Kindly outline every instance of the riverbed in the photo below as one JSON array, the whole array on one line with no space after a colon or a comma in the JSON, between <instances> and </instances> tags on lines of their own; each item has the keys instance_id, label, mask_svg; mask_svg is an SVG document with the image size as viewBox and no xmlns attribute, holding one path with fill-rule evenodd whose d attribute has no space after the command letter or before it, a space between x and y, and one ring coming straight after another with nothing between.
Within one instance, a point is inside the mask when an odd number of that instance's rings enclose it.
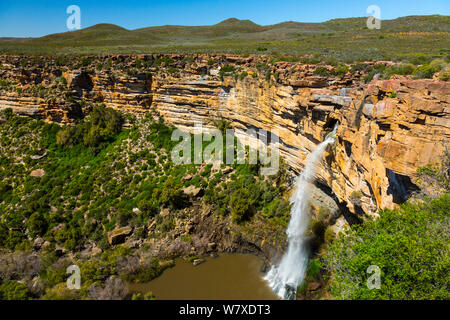
<instances>
[{"instance_id":1,"label":"riverbed","mask_svg":"<svg viewBox=\"0 0 450 320\"><path fill-rule=\"evenodd\" d=\"M178 258L175 267L167 270L159 277L149 283L129 285L130 292L136 292L143 293L152 292L158 300L270 300L274 300L278 299L277 295L272 291L267 282L263 279L263 275L260 271L263 261L259 258L252 255L238 254L225 254L215 258L208 258L206 262L197 266Z\"/></svg>"}]
</instances>

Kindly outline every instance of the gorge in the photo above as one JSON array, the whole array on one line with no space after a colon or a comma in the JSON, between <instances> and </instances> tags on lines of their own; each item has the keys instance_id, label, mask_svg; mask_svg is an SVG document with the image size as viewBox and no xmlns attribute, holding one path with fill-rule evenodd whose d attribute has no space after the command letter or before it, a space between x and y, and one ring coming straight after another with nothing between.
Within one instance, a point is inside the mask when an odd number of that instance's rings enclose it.
<instances>
[{"instance_id":1,"label":"gorge","mask_svg":"<svg viewBox=\"0 0 450 320\"><path fill-rule=\"evenodd\" d=\"M172 186L166 176L156 178L156 189L144 183L143 171L149 171L147 164L161 162L161 167L169 167L165 154L147 154L142 149L166 150L166 146L151 135L169 132L165 124L192 132L197 121L207 128L222 126L235 129L238 138L253 147L257 144L246 135L247 129L261 129L277 133L281 141L277 146L290 177L287 184L291 190L293 177L297 175L297 191L291 195L291 220L287 231L288 243L286 256L271 271L267 268L274 257L285 251L286 241L264 221L257 222L241 232L208 203L203 202L203 191L219 181L230 182L240 169L231 167L213 168L203 166L175 173L183 186L184 196L174 195L178 201L190 201L190 206L178 208L169 201L155 211L133 198L133 206L116 208L116 202L105 202L109 209L103 211L102 205L79 214L81 201L63 204L70 216L85 221L90 228L108 235L106 245L100 249L100 240L82 239L86 257L109 249L121 251L120 245L143 251L136 261L151 261L153 277L172 264L166 261L154 262L150 257L189 256L194 259L218 252L239 252L256 254L264 258L269 280L279 296L286 298L286 285L294 290L302 281L307 267L307 252L301 248L312 245L311 234L305 235L309 214L321 222L336 236L348 226L378 216L380 209L393 209L416 193L423 183L418 174L418 168L442 162L442 157L448 148L450 135L450 83L439 79L415 79L411 76L395 75L384 81L380 74L373 74L379 66L388 68L396 64L390 61L366 62L341 65L315 64L277 60L270 56L244 56L225 54L164 55L162 54L88 56L75 59L17 56L0 56L0 111L9 109L16 114L72 127L79 126L99 104L122 112L127 115L124 127L129 129L98 156L106 162L107 181L91 191L92 200L77 188L70 189L70 196L77 196L91 205L97 201L94 192L109 194L122 201L126 184L144 185L142 194L130 192L130 197L145 194L145 200L163 196ZM54 187L40 161L48 161L52 152L60 156L61 150L52 148L31 150L32 156L15 158L22 174L44 181L35 183L39 188L24 187L26 194L39 193L45 181ZM99 160L80 161L84 166L75 166L68 180L83 176L83 187L91 185ZM58 241L63 238L65 247L73 239L60 236L67 226L56 218L61 211L53 204L42 207L56 222L49 229ZM271 180L262 180L250 170L242 183L246 184L253 179L265 184L261 189L262 194L277 183ZM246 185L224 198L231 203L237 203L251 192ZM151 216L143 225L127 225L130 212L138 216L144 212ZM114 180L113 173L128 172L135 169L139 176L124 180L125 174ZM84 155L76 147L61 159ZM3 188L6 194L20 187L16 182ZM33 238L35 248L44 247L44 238ZM218 180L198 182L197 175L212 180L217 171ZM54 251L63 256L68 250L58 246ZM2 204L13 213L18 206L11 206L6 201ZM26 130L18 127L16 142ZM157 123L147 122L147 118L162 121ZM70 167L63 160L60 169ZM114 182L123 189L110 187ZM7 232L15 232L17 228L12 226ZM0 119L0 123L8 123L9 119ZM22 148L10 147L16 153ZM10 139L4 134L6 146ZM142 165L141 157L149 161ZM34 169L30 174L25 170Z\"/></svg>"}]
</instances>

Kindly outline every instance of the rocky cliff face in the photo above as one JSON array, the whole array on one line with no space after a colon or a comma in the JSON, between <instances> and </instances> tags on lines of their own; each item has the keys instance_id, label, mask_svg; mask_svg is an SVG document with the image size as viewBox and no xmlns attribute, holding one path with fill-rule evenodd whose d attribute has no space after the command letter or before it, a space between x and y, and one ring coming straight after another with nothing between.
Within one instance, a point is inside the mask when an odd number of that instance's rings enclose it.
<instances>
[{"instance_id":1,"label":"rocky cliff face","mask_svg":"<svg viewBox=\"0 0 450 320\"><path fill-rule=\"evenodd\" d=\"M283 62L268 64L270 57L209 56L199 55L190 58L180 55L165 57L155 55L134 57L120 56L98 58L101 65L112 61L112 66L107 71L99 71L90 65L75 69L77 66L58 67L53 61L42 62L37 66L24 65L22 57L0 57L2 65L0 75L3 82L0 95L0 109L11 108L16 112L67 124L87 112L91 103L103 103L111 107L136 114L144 114L154 109L166 122L190 131L196 121L201 121L205 127L213 127L217 120L226 119L244 139L248 128L275 131L280 138L280 151L284 159L295 172L301 171L309 154L339 122L337 145L328 150L323 164L317 174L318 184L355 214L375 214L379 208L390 208L405 201L417 188L415 183L417 168L438 162L450 140L450 83L437 80L414 80L402 77L391 80L374 80L367 84L362 81L364 73L360 71L334 76L318 76L317 66ZM159 62L142 67L136 60ZM334 67L326 66L330 71Z\"/></svg>"}]
</instances>

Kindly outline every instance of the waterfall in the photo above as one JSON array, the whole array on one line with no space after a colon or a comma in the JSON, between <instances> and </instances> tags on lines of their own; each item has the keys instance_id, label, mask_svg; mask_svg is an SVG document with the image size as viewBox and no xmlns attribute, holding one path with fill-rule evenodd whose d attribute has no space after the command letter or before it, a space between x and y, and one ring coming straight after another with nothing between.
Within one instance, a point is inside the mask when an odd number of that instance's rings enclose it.
<instances>
[{"instance_id":1,"label":"waterfall","mask_svg":"<svg viewBox=\"0 0 450 320\"><path fill-rule=\"evenodd\" d=\"M291 214L291 218L287 229L288 243L288 248L278 265L273 265L265 278L271 287L278 296L283 299L295 299L297 287L303 282L308 264L308 251L305 245L305 234L309 224L308 203L310 192L310 184L313 180L317 168L317 164L322 160L323 153L329 144L334 143L338 125L336 124L334 131L327 136L324 142L318 145L315 151L310 154L303 171L296 181L296 190L290 200L292 205Z\"/></svg>"}]
</instances>

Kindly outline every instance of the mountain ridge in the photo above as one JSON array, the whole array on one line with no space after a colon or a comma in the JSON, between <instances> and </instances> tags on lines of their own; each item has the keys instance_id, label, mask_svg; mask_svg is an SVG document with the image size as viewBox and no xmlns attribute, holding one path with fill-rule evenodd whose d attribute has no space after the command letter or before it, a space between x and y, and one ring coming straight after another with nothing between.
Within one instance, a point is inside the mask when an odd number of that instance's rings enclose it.
<instances>
[{"instance_id":1,"label":"mountain ridge","mask_svg":"<svg viewBox=\"0 0 450 320\"><path fill-rule=\"evenodd\" d=\"M0 39L39 39L46 38L51 36L75 33L73 32L104 30L107 28L131 32L165 28L197 28L220 27L249 27L270 28L284 26L296 27L305 26L314 26L336 24L340 23L359 22L365 21L368 17L338 18L332 19L322 22L305 22L289 20L269 25L260 25L249 19L242 20L232 17L213 25L188 25L190 26L182 25L174 25L170 24L166 25L145 27L134 29L127 29L119 25L108 23L99 23L79 30L53 33L40 37L0 37ZM444 18L447 24L450 24L450 16L438 15L412 15L386 20L382 20L382 23L419 18Z\"/></svg>"},{"instance_id":2,"label":"mountain ridge","mask_svg":"<svg viewBox=\"0 0 450 320\"><path fill-rule=\"evenodd\" d=\"M118 53L131 54L136 53L232 53L243 54L265 52L265 53L297 55L313 54L340 56L349 55L356 56L355 52L361 52L361 55L374 55L373 59L388 59L391 51L395 57L398 50L402 56L424 52L437 51L432 55L437 55L440 51L447 52L449 47L450 16L431 15L429 16L411 16L382 21L382 28L378 30L368 30L365 17L336 19L318 23L288 21L270 25L259 25L250 20L242 20L235 18L230 18L210 26L184 26L176 25L154 26L129 30L118 25L102 23L79 30L52 34L37 38L0 38L0 54L47 54L60 53L103 54Z\"/></svg>"}]
</instances>

